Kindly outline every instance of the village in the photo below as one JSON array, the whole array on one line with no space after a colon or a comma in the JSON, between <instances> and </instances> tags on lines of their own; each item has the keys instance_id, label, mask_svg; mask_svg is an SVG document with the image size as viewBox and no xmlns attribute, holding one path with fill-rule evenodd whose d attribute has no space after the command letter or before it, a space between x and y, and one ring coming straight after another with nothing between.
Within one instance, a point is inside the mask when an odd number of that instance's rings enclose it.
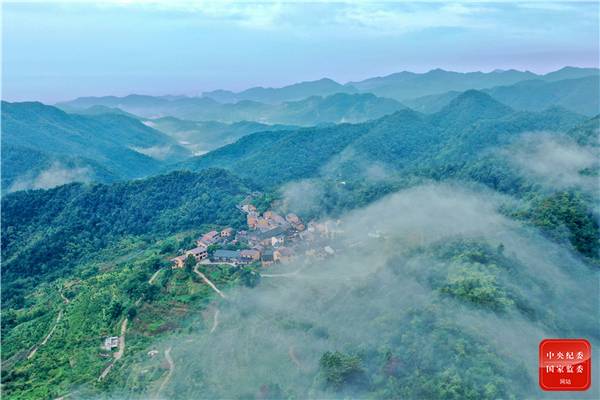
<instances>
[{"instance_id":1,"label":"village","mask_svg":"<svg viewBox=\"0 0 600 400\"><path fill-rule=\"evenodd\" d=\"M205 233L195 241L196 247L186 250L180 255L171 259L173 269L183 268L188 257L192 257L196 262L204 264L216 264L220 263L238 266L256 263L264 267L268 267L275 263L287 263L299 257L307 260L311 258L325 258L333 255L335 251L328 243L339 231L332 222L319 223L312 221L305 225L301 218L293 213L288 213L284 217L273 211L269 210L259 213L256 207L247 200L237 208L246 215L246 222L248 229L236 231L232 227L227 227L219 231L213 230ZM226 248L240 248L237 250L231 250Z\"/></svg>"},{"instance_id":2,"label":"village","mask_svg":"<svg viewBox=\"0 0 600 400\"><path fill-rule=\"evenodd\" d=\"M185 267L187 259L191 259L194 263L203 265L226 264L236 267L253 264L266 268L274 264L285 264L298 259L308 262L331 257L336 253L331 243L341 231L339 221L311 222L305 225L300 217L293 213L289 213L284 217L271 210L264 211L261 215L251 201L251 195L236 207L246 215L247 230L236 231L230 227L206 232L196 239L194 248L182 250L180 255L170 259L172 269L181 269ZM100 347L107 352L124 347L123 335L106 337ZM226 297L197 268L195 272L223 298ZM103 373L102 378L107 374L113 364L111 363ZM109 357L105 352L102 356ZM116 354L122 354L122 349ZM239 248L232 250L226 248Z\"/></svg>"}]
</instances>

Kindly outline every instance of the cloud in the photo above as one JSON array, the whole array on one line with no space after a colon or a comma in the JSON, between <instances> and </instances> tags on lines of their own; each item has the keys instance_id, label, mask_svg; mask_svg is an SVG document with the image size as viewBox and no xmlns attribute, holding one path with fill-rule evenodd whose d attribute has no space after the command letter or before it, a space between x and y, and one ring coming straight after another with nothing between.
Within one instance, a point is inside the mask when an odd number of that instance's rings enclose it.
<instances>
[{"instance_id":1,"label":"cloud","mask_svg":"<svg viewBox=\"0 0 600 400\"><path fill-rule=\"evenodd\" d=\"M258 30L266 30L297 29L305 27L320 27L328 29L335 25L341 28L358 30L371 33L401 33L429 28L444 27L487 26L478 22L477 16L494 10L491 4L485 6L480 3L468 2L458 2L450 4L443 2L413 2L407 5L391 1L376 2L372 1L351 1L335 3L324 1L315 1L308 4L301 1L268 1L262 2L225 0L221 1L157 0L113 0L99 4L95 1L81 0L59 1L58 4L88 4L103 8L119 7L149 11L176 13L194 18L195 22L220 22L231 23L243 28ZM303 35L308 32L297 32Z\"/></svg>"},{"instance_id":2,"label":"cloud","mask_svg":"<svg viewBox=\"0 0 600 400\"><path fill-rule=\"evenodd\" d=\"M9 188L9 192L21 190L38 189L46 189L74 182L89 182L91 179L91 171L85 167L78 167L72 168L64 166L59 162L54 162L48 169L41 171L38 175L34 176L27 175L17 178Z\"/></svg>"},{"instance_id":3,"label":"cloud","mask_svg":"<svg viewBox=\"0 0 600 400\"><path fill-rule=\"evenodd\" d=\"M297 271L296 274L279 277L263 277L261 285L253 289L239 287L228 291L228 301L213 303L220 310L218 326L211 334L212 319L197 319L184 334L153 344L152 348L174 347L171 353L176 365L170 383L162 394L167 398L175 393L184 398L230 398L251 397L271 387L281 388L286 396L299 398L366 397L360 393L342 396L322 392L316 380L320 357L326 351L338 350L357 353L374 364L386 349L391 349L407 371L417 368L427 372L427 382L439 382L444 370L461 358L460 348L481 342L494 360L505 363L508 371L523 367L526 375L517 382L510 381L511 388L522 397L535 396L537 388L537 345L542 338L564 335L593 335L599 319L593 294L598 292L597 281L589 278L590 270L568 251L496 211L512 199L487 191L475 191L448 184L428 184L392 194L369 206L349 213L337 221L321 221L337 227L337 235L325 241L337 251L335 257L323 260L310 259L302 256L294 263L271 269L268 274ZM440 297L439 284L465 268L483 268L484 273L496 273L496 282L503 290L515 296L532 309L522 309L513 305L504 313L497 313L485 307L472 307L456 299ZM453 256L435 257L437 246L449 252L448 242L474 240L495 249L501 242L512 266L478 265ZM442 332L446 348L429 363L426 356L429 348L419 348L424 353L409 364L414 345L433 342ZM136 374L143 369L147 375L160 375L160 358L148 359L145 349L137 359L140 365L131 368L130 379L139 380ZM314 248L325 243L315 242ZM369 232L381 233L370 237Z\"/></svg>"},{"instance_id":4,"label":"cloud","mask_svg":"<svg viewBox=\"0 0 600 400\"><path fill-rule=\"evenodd\" d=\"M160 160L164 160L171 155L172 149L170 145L166 145L162 146L159 145L151 147L146 148L140 147L131 147L131 149L137 152L153 158Z\"/></svg>"},{"instance_id":5,"label":"cloud","mask_svg":"<svg viewBox=\"0 0 600 400\"><path fill-rule=\"evenodd\" d=\"M598 177L586 173L586 171L597 171L600 166L599 155L599 149L591 146L582 146L567 136L547 133L537 133L524 135L501 153L519 169L520 173L533 179L545 186L554 189L562 189L578 187L593 193L598 191Z\"/></svg>"},{"instance_id":6,"label":"cloud","mask_svg":"<svg viewBox=\"0 0 600 400\"><path fill-rule=\"evenodd\" d=\"M432 28L458 28L489 27L489 24L482 23L477 17L483 14L493 12L494 8L471 4L413 3L409 5L389 4L385 5L369 3L357 4L349 6L335 16L335 20L339 25L356 28L370 33L391 34L403 33Z\"/></svg>"},{"instance_id":7,"label":"cloud","mask_svg":"<svg viewBox=\"0 0 600 400\"><path fill-rule=\"evenodd\" d=\"M283 201L283 208L288 209L301 214L311 214L317 211L320 204L320 200L324 193L324 191L319 180L306 179L301 181L292 182L283 186L280 191L282 193Z\"/></svg>"}]
</instances>

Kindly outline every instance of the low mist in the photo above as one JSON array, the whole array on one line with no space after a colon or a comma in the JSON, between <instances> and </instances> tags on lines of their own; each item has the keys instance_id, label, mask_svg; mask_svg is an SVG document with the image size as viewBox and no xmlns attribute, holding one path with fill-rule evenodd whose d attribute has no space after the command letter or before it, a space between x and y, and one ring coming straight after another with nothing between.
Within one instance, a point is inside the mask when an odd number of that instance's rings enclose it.
<instances>
[{"instance_id":1,"label":"low mist","mask_svg":"<svg viewBox=\"0 0 600 400\"><path fill-rule=\"evenodd\" d=\"M447 385L454 379L467 379L461 387L487 388L486 397L536 397L549 396L537 387L537 356L539 340L550 337L589 337L593 348L598 348L598 276L570 252L546 240L536 232L503 216L497 209L514 201L484 190L474 191L451 185L424 185L390 195L363 209L356 210L335 221L322 221L329 226L327 237L312 246L317 248L327 245L335 250L335 256L317 260L298 250L296 261L263 270L262 282L256 289L240 288L228 292L228 300L216 301L211 307L219 310L218 323L208 316L191 322L192 333L174 337L152 348L171 347L175 368L169 383L160 395L164 398L299 398L384 397L391 386L408 397L427 396L427 385L416 378L423 373L432 384ZM356 384L333 389L325 383L318 363L326 351L339 351L360 356L365 378ZM480 276L494 291L494 303L477 304L448 293L454 283ZM129 379L134 379L139 370L157 368L157 360L150 360L143 351L138 357L140 365ZM587 392L568 397L595 397L598 393L597 385ZM474 246L474 250L455 252L462 246ZM477 365L480 359L490 359L489 364ZM133 397L121 392L115 396Z\"/></svg>"},{"instance_id":2,"label":"low mist","mask_svg":"<svg viewBox=\"0 0 600 400\"><path fill-rule=\"evenodd\" d=\"M554 189L564 189L577 187L593 194L597 193L598 188L598 178L597 173L600 166L600 153L597 147L580 145L572 139L564 135L546 133L536 134L524 134L513 144L502 152L513 164L519 168L522 174L531 178L545 186Z\"/></svg>"},{"instance_id":3,"label":"low mist","mask_svg":"<svg viewBox=\"0 0 600 400\"><path fill-rule=\"evenodd\" d=\"M55 162L48 168L32 176L28 175L17 178L9 188L9 192L21 190L38 189L49 189L58 186L74 182L90 182L92 173L87 167L78 167L70 168L58 162Z\"/></svg>"}]
</instances>

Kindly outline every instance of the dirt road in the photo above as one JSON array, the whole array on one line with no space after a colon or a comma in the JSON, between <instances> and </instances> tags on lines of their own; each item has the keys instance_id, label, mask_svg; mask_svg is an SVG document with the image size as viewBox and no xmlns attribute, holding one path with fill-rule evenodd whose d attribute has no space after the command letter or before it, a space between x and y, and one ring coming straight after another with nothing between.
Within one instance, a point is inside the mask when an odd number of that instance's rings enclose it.
<instances>
[{"instance_id":1,"label":"dirt road","mask_svg":"<svg viewBox=\"0 0 600 400\"><path fill-rule=\"evenodd\" d=\"M61 292L63 291L59 292L61 297L62 298L65 305L70 303L70 300L64 296L63 292Z\"/></svg>"},{"instance_id":2,"label":"dirt road","mask_svg":"<svg viewBox=\"0 0 600 400\"><path fill-rule=\"evenodd\" d=\"M170 346L169 348L164 351L165 360L166 360L169 366L169 370L167 375L161 384L156 394L155 398L158 398L163 389L164 389L170 380L175 367L174 361L171 357L170 353L172 349Z\"/></svg>"},{"instance_id":3,"label":"dirt road","mask_svg":"<svg viewBox=\"0 0 600 400\"><path fill-rule=\"evenodd\" d=\"M298 275L301 270L302 269L298 269L298 270L291 272L287 273L275 274L264 274L260 273L261 277L273 278L280 277L292 277Z\"/></svg>"},{"instance_id":4,"label":"dirt road","mask_svg":"<svg viewBox=\"0 0 600 400\"><path fill-rule=\"evenodd\" d=\"M61 320L63 315L63 311L62 308L59 312L54 324L49 332L45 337L41 343L33 348L27 356L27 360L33 358L37 351L39 347L45 345L51 337L53 334L58 324Z\"/></svg>"},{"instance_id":5,"label":"dirt road","mask_svg":"<svg viewBox=\"0 0 600 400\"><path fill-rule=\"evenodd\" d=\"M221 297L225 300L227 298L222 291L219 290L203 273L198 270L198 266L197 264L194 268L194 272L207 284Z\"/></svg>"},{"instance_id":6,"label":"dirt road","mask_svg":"<svg viewBox=\"0 0 600 400\"><path fill-rule=\"evenodd\" d=\"M218 327L219 321L220 310L218 309L217 308L214 314L213 324L209 333L212 334L216 329Z\"/></svg>"},{"instance_id":7,"label":"dirt road","mask_svg":"<svg viewBox=\"0 0 600 400\"><path fill-rule=\"evenodd\" d=\"M158 269L151 277L148 282L149 284L153 284L153 283L157 277L158 275L162 270L163 269Z\"/></svg>"},{"instance_id":8,"label":"dirt road","mask_svg":"<svg viewBox=\"0 0 600 400\"><path fill-rule=\"evenodd\" d=\"M121 324L121 330L119 338L119 346L118 350L114 355L113 361L105 368L97 380L99 381L103 380L108 374L114 365L116 361L118 361L123 356L125 349L125 337L127 328L128 320L126 317Z\"/></svg>"}]
</instances>

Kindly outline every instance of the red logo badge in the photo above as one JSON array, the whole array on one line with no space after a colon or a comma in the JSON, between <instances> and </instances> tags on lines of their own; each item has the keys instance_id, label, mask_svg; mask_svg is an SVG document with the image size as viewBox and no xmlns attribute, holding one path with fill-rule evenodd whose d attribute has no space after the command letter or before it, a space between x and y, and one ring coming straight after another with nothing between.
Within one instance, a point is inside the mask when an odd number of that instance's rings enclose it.
<instances>
[{"instance_id":1,"label":"red logo badge","mask_svg":"<svg viewBox=\"0 0 600 400\"><path fill-rule=\"evenodd\" d=\"M539 383L541 388L546 391L586 391L591 385L591 345L586 339L544 339L539 346Z\"/></svg>"}]
</instances>

